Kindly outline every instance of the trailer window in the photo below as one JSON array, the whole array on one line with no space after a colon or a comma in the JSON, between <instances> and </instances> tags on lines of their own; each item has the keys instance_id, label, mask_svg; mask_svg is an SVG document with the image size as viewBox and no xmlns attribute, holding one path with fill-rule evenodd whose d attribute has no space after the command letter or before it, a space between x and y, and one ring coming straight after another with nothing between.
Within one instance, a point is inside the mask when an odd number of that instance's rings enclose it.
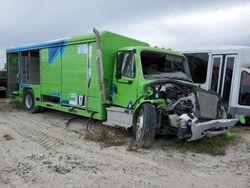
<instances>
[{"instance_id":1,"label":"trailer window","mask_svg":"<svg viewBox=\"0 0 250 188\"><path fill-rule=\"evenodd\" d=\"M193 81L196 83L202 84L206 82L207 71L208 63L209 56L208 53L187 53L189 54L185 54L188 60L189 65L191 74L192 76Z\"/></svg>"},{"instance_id":2,"label":"trailer window","mask_svg":"<svg viewBox=\"0 0 250 188\"><path fill-rule=\"evenodd\" d=\"M250 73L249 73L245 71L243 71L241 77L241 83L239 97L239 104L241 105L245 105L249 106L250 104Z\"/></svg>"},{"instance_id":3,"label":"trailer window","mask_svg":"<svg viewBox=\"0 0 250 188\"><path fill-rule=\"evenodd\" d=\"M135 70L134 53L132 52L122 52L118 53L118 55L117 60L118 58L117 65L117 72L120 72L122 76L124 76L130 78L134 78L135 76Z\"/></svg>"},{"instance_id":4,"label":"trailer window","mask_svg":"<svg viewBox=\"0 0 250 188\"><path fill-rule=\"evenodd\" d=\"M39 50L33 50L31 51L26 51L20 52L20 81L21 83L30 84L36 84L36 85L40 84L40 57Z\"/></svg>"}]
</instances>

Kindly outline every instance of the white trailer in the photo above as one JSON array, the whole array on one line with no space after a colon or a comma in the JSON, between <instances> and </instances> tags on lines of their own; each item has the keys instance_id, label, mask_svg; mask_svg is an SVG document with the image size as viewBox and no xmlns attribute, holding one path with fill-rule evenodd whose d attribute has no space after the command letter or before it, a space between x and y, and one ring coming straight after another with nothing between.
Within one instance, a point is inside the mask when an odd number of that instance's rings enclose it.
<instances>
[{"instance_id":1,"label":"white trailer","mask_svg":"<svg viewBox=\"0 0 250 188\"><path fill-rule=\"evenodd\" d=\"M201 87L207 90L212 90L218 93L221 97L223 102L227 109L229 113L234 114L245 115L249 121L250 119L250 47L242 46L214 46L210 47L195 49L183 50L182 52L187 56L189 63L192 75L194 82L200 84Z\"/></svg>"}]
</instances>

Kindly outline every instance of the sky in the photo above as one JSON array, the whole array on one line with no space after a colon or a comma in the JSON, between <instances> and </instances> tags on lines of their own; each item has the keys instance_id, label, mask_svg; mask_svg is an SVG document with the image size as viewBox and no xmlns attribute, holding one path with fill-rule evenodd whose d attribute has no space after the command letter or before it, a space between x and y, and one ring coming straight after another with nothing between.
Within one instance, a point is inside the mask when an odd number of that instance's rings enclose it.
<instances>
[{"instance_id":1,"label":"sky","mask_svg":"<svg viewBox=\"0 0 250 188\"><path fill-rule=\"evenodd\" d=\"M5 52L6 48L10 47L42 42L55 39L69 37L73 35L88 34L92 32L94 26L100 31L107 30L148 42L153 46L172 48L178 50L185 48L199 47L210 45L243 45L250 46L250 0L180 0L128 0L124 1L112 0L45 0L41 1L27 0L0 0L0 69L6 61Z\"/></svg>"}]
</instances>

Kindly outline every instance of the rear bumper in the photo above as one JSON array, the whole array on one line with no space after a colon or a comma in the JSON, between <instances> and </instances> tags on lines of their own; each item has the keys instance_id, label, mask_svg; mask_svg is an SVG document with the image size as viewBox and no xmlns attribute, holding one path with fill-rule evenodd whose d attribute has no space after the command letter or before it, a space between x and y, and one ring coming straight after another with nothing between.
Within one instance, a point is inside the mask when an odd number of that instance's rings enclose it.
<instances>
[{"instance_id":1,"label":"rear bumper","mask_svg":"<svg viewBox=\"0 0 250 188\"><path fill-rule=\"evenodd\" d=\"M219 119L217 120L213 120L205 122L199 123L195 123L191 125L192 136L191 137L188 141L196 140L201 138L205 136L211 137L216 136L222 134L223 134L228 130L225 128L234 126L238 121L238 119ZM217 131L211 129L219 129L217 128L222 128L221 130Z\"/></svg>"}]
</instances>

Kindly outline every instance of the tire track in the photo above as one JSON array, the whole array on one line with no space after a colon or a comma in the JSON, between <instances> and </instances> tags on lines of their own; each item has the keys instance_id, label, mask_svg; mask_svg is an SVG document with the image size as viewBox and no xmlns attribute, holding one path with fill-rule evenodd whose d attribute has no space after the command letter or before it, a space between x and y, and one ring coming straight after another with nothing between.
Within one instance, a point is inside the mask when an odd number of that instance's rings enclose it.
<instances>
[{"instance_id":1,"label":"tire track","mask_svg":"<svg viewBox=\"0 0 250 188\"><path fill-rule=\"evenodd\" d=\"M24 124L21 122L16 120L16 118L12 118L11 121L12 123L5 122L8 126L10 128L14 130L19 134L29 139L34 142L38 143L39 144L45 148L50 150L54 150L63 146L68 146L76 148L78 148L80 147L72 143L66 142L65 140L49 135L49 133L45 133L39 130L33 129L34 128L29 128Z\"/></svg>"},{"instance_id":2,"label":"tire track","mask_svg":"<svg viewBox=\"0 0 250 188\"><path fill-rule=\"evenodd\" d=\"M45 116L40 116L36 114L34 114L30 117L25 117L26 114L15 114L15 118L22 121L23 122L28 121L27 125L25 124L26 128L28 126L29 128L37 130L48 134L53 132L54 135L59 135L57 136L61 137L63 133L63 139L64 141L68 140L68 142L74 142L78 140L79 138L79 134L73 131L66 129L66 126L61 122L53 123L53 121L48 121L47 119L43 119L44 117ZM60 125L55 125L58 124ZM64 115L63 117L65 117ZM58 120L57 118L56 120Z\"/></svg>"}]
</instances>

